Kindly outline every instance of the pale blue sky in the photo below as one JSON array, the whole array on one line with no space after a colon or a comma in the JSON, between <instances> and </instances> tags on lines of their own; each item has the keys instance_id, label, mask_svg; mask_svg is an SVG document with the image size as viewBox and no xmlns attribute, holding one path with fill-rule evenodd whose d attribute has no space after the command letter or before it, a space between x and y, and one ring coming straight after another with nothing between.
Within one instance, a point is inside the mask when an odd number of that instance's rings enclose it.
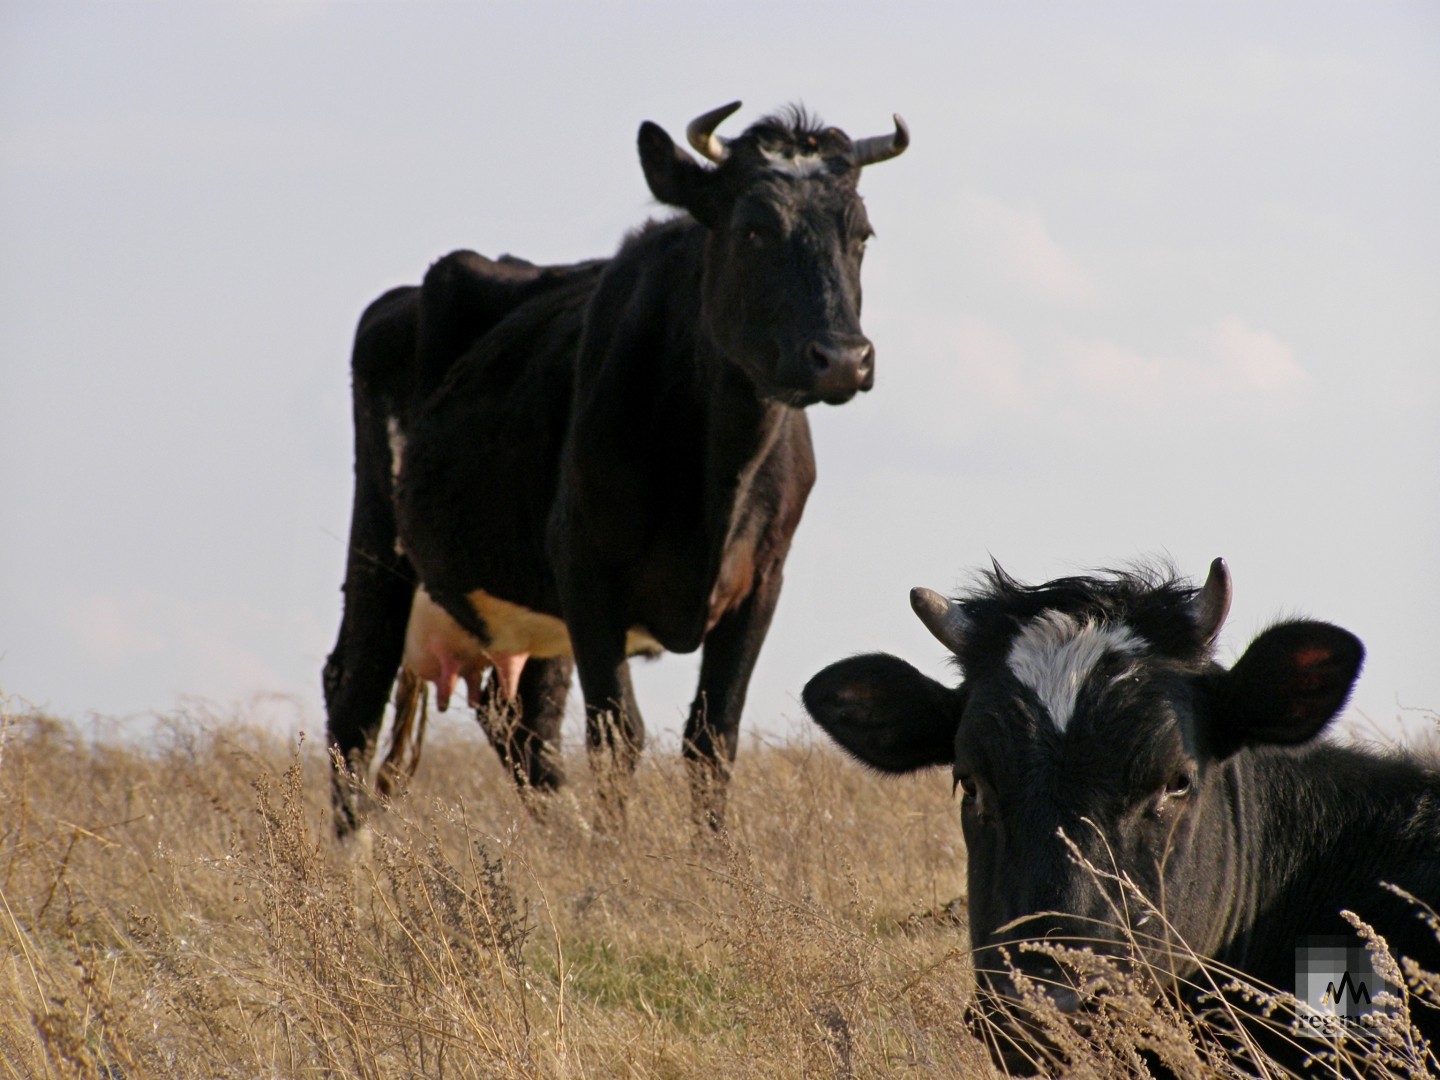
<instances>
[{"instance_id":1,"label":"pale blue sky","mask_svg":"<svg viewBox=\"0 0 1440 1080\"><path fill-rule=\"evenodd\" d=\"M705 14L679 4L6 3L0 22L0 691L69 717L125 720L200 700L321 731L319 670L336 632L350 496L349 340L365 303L457 246L554 262L602 255L653 212L633 150L638 123L653 118L678 137L692 115L740 97L736 126L797 99L853 134L882 133L897 110L911 123L913 149L862 180L877 236L866 262L866 328L879 350L876 390L842 408L812 410L821 477L793 551L781 606L752 688L747 726L782 733L803 716L795 695L812 672L848 652L887 648L941 674L940 650L908 611L910 585L952 590L992 556L1030 581L1166 552L1192 576L1223 554L1237 582L1224 656L1277 616L1302 612L1352 628L1370 648L1354 715L1384 728L1440 702L1440 8L1431 3L864 5L730 3ZM636 681L652 732L674 737L693 688L694 656L647 664Z\"/></svg>"}]
</instances>

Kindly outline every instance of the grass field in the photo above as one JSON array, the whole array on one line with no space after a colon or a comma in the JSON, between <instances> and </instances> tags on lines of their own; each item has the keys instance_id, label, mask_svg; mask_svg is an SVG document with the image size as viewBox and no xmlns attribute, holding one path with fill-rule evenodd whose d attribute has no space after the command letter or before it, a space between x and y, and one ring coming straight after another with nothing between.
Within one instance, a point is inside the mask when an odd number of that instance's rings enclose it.
<instances>
[{"instance_id":1,"label":"grass field","mask_svg":"<svg viewBox=\"0 0 1440 1080\"><path fill-rule=\"evenodd\" d=\"M432 732L411 792L376 819L366 844L337 845L330 837L326 758L314 741L293 742L234 723L176 724L145 749L93 743L41 716L5 716L0 772L0 1077L700 1077L961 1077L994 1075L986 1049L964 1022L973 987L963 923L964 849L946 774L881 780L818 744L743 747L726 835L696 830L680 764L672 753L648 753L635 780L625 828L612 836L594 832L594 785L582 759L569 764L573 787L531 813L474 726L453 721ZM1071 1076L1145 1075L1141 1049L1182 1076L1214 1076L1223 1063L1212 1030L1139 991L1116 996L1116 1010L1084 1034L1067 1035ZM1413 1075L1422 1059L1402 1049L1381 1074ZM1367 1063L1342 1059L1341 1076Z\"/></svg>"}]
</instances>

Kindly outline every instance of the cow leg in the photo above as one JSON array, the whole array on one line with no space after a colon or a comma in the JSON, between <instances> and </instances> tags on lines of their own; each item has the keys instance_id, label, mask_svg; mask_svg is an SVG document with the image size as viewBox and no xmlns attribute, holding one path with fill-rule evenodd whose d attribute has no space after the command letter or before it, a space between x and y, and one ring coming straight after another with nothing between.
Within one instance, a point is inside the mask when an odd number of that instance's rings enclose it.
<instances>
[{"instance_id":1,"label":"cow leg","mask_svg":"<svg viewBox=\"0 0 1440 1080\"><path fill-rule=\"evenodd\" d=\"M337 642L325 665L323 678L327 715L327 740L337 756L332 769L332 802L336 835L345 837L359 825L364 813L354 778L365 779L389 695L402 659L405 629L414 589L398 556L382 562L352 547L345 585L344 613Z\"/></svg>"},{"instance_id":2,"label":"cow leg","mask_svg":"<svg viewBox=\"0 0 1440 1080\"><path fill-rule=\"evenodd\" d=\"M618 655L613 663L592 661L588 679L586 660L576 656L586 703L586 724L587 750L598 768L607 763L627 774L633 771L644 743L645 732L634 694L628 666L621 650L615 650Z\"/></svg>"},{"instance_id":3,"label":"cow leg","mask_svg":"<svg viewBox=\"0 0 1440 1080\"><path fill-rule=\"evenodd\" d=\"M335 649L329 656L323 674L329 744L336 756L332 773L332 801L336 833L343 838L360 824L359 793L350 777L366 777L389 693L401 664L406 628L415 591L415 575L408 559L397 550L397 534L391 495L393 470L390 416L382 395L360 373L365 364L384 366L388 356L405 357L405 341L388 342L382 332L389 325L377 312L388 300L382 297L365 316L356 343L353 411L355 430L355 482L341 624ZM365 328L373 318L378 329ZM394 317L403 323L403 311Z\"/></svg>"},{"instance_id":4,"label":"cow leg","mask_svg":"<svg viewBox=\"0 0 1440 1080\"><path fill-rule=\"evenodd\" d=\"M633 773L645 740L645 729L633 688L628 662L622 658L614 668L615 691L604 695L606 707L593 709L588 706L589 698L587 694L587 748L603 755L608 755L627 773Z\"/></svg>"},{"instance_id":5,"label":"cow leg","mask_svg":"<svg viewBox=\"0 0 1440 1080\"><path fill-rule=\"evenodd\" d=\"M590 694L586 693L586 727L587 751L596 780L598 797L597 826L602 832L617 833L624 822L625 807L631 782L645 739L645 730L632 685L629 667L623 656L614 667L612 679L605 681L615 689L604 691L600 698L605 704L592 707Z\"/></svg>"},{"instance_id":6,"label":"cow leg","mask_svg":"<svg viewBox=\"0 0 1440 1080\"><path fill-rule=\"evenodd\" d=\"M586 747L596 777L599 802L597 826L604 831L615 831L623 821L624 805L630 781L644 743L644 727L635 697L624 652L625 631L609 628L599 633L585 631L584 622L570 621L569 625L586 708Z\"/></svg>"},{"instance_id":7,"label":"cow leg","mask_svg":"<svg viewBox=\"0 0 1440 1080\"><path fill-rule=\"evenodd\" d=\"M695 820L717 830L723 826L729 777L737 749L738 732L749 682L778 601L782 579L779 566L759 576L754 589L744 602L721 618L704 639L699 686L685 726L683 752L691 784Z\"/></svg>"},{"instance_id":8,"label":"cow leg","mask_svg":"<svg viewBox=\"0 0 1440 1080\"><path fill-rule=\"evenodd\" d=\"M574 664L569 656L551 659L530 659L520 674L516 702L506 702L499 686L500 680L492 675L477 710L477 717L502 762L523 789L552 791L563 785L565 777L559 758L559 735Z\"/></svg>"}]
</instances>

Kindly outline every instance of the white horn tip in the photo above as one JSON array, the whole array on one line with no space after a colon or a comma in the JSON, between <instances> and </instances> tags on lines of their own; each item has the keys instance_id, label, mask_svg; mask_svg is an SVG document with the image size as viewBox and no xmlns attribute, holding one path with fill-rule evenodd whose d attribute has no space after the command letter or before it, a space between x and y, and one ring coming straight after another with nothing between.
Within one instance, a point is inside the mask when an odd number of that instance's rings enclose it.
<instances>
[{"instance_id":1,"label":"white horn tip","mask_svg":"<svg viewBox=\"0 0 1440 1080\"><path fill-rule=\"evenodd\" d=\"M949 601L933 590L923 587L915 587L910 590L910 600L912 608L922 619L929 618L943 618L949 610Z\"/></svg>"}]
</instances>

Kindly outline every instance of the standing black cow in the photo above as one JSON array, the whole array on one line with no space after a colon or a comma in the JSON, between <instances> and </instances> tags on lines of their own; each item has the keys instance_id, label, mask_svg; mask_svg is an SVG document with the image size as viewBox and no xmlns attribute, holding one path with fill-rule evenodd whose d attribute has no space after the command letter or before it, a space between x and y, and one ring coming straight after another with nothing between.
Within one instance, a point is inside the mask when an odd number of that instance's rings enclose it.
<instances>
[{"instance_id":1,"label":"standing black cow","mask_svg":"<svg viewBox=\"0 0 1440 1080\"><path fill-rule=\"evenodd\" d=\"M509 726L490 732L502 758L525 784L548 789L563 779L546 747L556 736L574 654L587 706L587 745L629 768L644 739L625 658L636 652L704 650L698 691L685 728L685 752L706 812L718 816L748 682L778 598L783 562L815 476L804 406L842 403L874 383L874 349L860 329L860 266L871 228L856 186L862 168L901 154L910 137L897 116L895 133L856 141L796 110L762 120L731 141L712 133L738 102L707 113L689 125L689 141L714 167L700 165L653 122L640 126L641 165L655 198L687 213L639 229L609 261L545 268L458 252L436 263L419 289L396 290L371 305L357 334L355 357L357 485L341 635L324 671L330 740L352 770L366 768L396 669L402 728L430 679L443 707L457 679L465 679L472 700L494 706L519 696ZM339 832L356 823L354 793L338 771L334 793Z\"/></svg>"},{"instance_id":2,"label":"standing black cow","mask_svg":"<svg viewBox=\"0 0 1440 1080\"><path fill-rule=\"evenodd\" d=\"M1432 906L1440 900L1440 775L1419 760L1314 741L1345 703L1363 660L1362 643L1346 630L1316 621L1285 621L1260 634L1230 671L1213 662L1212 646L1231 602L1225 563L1216 559L1201 590L1146 572L1060 580L1038 587L1022 586L996 568L981 592L952 602L925 588L910 594L916 613L956 658L964 681L948 688L891 655L872 654L838 662L812 678L802 694L808 711L841 746L868 765L890 773L948 765L962 794L961 819L967 847L970 932L982 989L1013 1008L1017 994L1006 959L1039 982L1062 1011L1079 1010L1087 997L1078 977L1050 956L1016 948L1019 941L1090 944L1124 956L1126 935L1115 915L1135 906L1075 859L1127 877L1163 910L1164 919L1136 914L1129 932L1154 946L1143 951L1156 972L1201 983L1194 956L1210 958L1278 988L1294 991L1298 951L1310 937L1356 938L1339 912L1350 909L1378 929L1395 951L1438 969L1440 947L1412 905L1380 884L1396 884ZM1440 1031L1436 1011L1420 1006L1415 1018L1433 1039Z\"/></svg>"}]
</instances>

